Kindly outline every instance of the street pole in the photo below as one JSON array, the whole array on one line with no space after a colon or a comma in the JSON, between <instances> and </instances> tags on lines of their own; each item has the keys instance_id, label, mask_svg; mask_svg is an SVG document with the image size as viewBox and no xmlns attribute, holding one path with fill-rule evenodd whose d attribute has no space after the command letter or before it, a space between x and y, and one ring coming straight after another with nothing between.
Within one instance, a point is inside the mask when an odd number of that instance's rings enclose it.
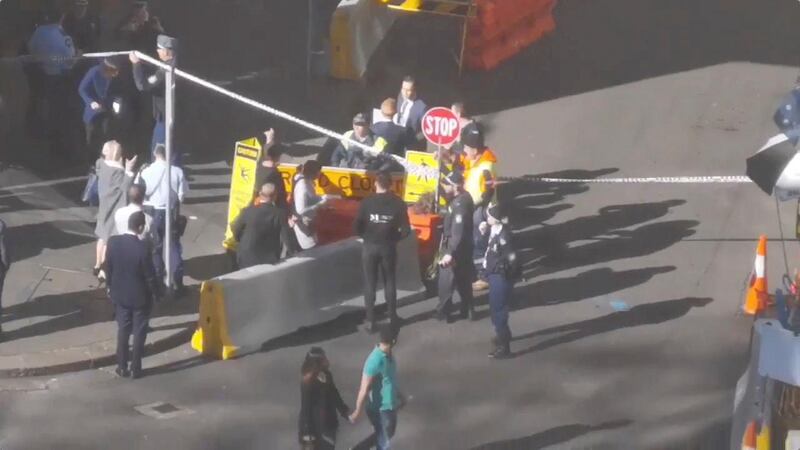
<instances>
[{"instance_id":1,"label":"street pole","mask_svg":"<svg viewBox=\"0 0 800 450\"><path fill-rule=\"evenodd\" d=\"M442 157L441 152L442 148L441 141L441 137L439 137L437 146L436 169L436 187L435 191L434 200L433 213L437 214L439 210L440 198L441 173Z\"/></svg>"},{"instance_id":2,"label":"street pole","mask_svg":"<svg viewBox=\"0 0 800 450\"><path fill-rule=\"evenodd\" d=\"M166 273L166 285L168 289L172 288L173 282L171 267L172 226L173 214L171 177L173 130L175 93L174 88L175 55L174 54L170 64L170 70L166 72L165 81L165 149L166 167L165 174L166 180L162 180L162 185L168 186L168 193L166 203L165 231L164 248L163 250Z\"/></svg>"}]
</instances>

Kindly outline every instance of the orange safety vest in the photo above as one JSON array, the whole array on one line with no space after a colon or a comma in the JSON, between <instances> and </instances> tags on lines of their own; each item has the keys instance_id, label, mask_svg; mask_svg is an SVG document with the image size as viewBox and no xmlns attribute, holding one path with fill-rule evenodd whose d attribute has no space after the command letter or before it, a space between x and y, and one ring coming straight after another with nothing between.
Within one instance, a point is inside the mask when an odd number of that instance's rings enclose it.
<instances>
[{"instance_id":1,"label":"orange safety vest","mask_svg":"<svg viewBox=\"0 0 800 450\"><path fill-rule=\"evenodd\" d=\"M496 173L495 167L497 159L492 150L486 148L475 162L464 156L462 161L464 169L465 189L471 196L476 205L481 201L488 187L495 187ZM492 201L496 202L497 191L495 190ZM490 178L485 177L485 172L490 173Z\"/></svg>"}]
</instances>

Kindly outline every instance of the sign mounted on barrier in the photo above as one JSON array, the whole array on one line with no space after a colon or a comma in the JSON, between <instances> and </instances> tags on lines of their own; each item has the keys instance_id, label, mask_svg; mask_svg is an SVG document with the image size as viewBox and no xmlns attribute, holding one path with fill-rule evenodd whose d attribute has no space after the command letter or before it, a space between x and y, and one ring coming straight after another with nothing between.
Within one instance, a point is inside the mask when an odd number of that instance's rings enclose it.
<instances>
[{"instance_id":1,"label":"sign mounted on barrier","mask_svg":"<svg viewBox=\"0 0 800 450\"><path fill-rule=\"evenodd\" d=\"M260 158L261 149L260 144L256 138L253 138L237 142L235 148L235 154L232 166L232 172L228 210L228 217L223 247L233 251L237 246L231 230L231 226L238 216L240 211L252 203L255 190L256 172L257 165Z\"/></svg>"},{"instance_id":2,"label":"sign mounted on barrier","mask_svg":"<svg viewBox=\"0 0 800 450\"><path fill-rule=\"evenodd\" d=\"M374 173L365 170L328 167L323 167L321 175L316 184L316 190L318 194L338 195L344 198L351 198L362 199L374 193ZM279 164L278 169L282 176L287 193L292 193L292 181L300 165L294 164ZM405 181L404 174L398 173L392 173L392 191L402 198L405 190Z\"/></svg>"},{"instance_id":3,"label":"sign mounted on barrier","mask_svg":"<svg viewBox=\"0 0 800 450\"><path fill-rule=\"evenodd\" d=\"M421 196L427 193L435 192L437 188L437 181L435 177L423 176L419 176L414 174L408 173L405 180L405 193L403 198L406 203L414 203L418 201ZM406 159L413 164L435 168L437 167L437 162L434 154L426 152L408 150L406 153Z\"/></svg>"}]
</instances>

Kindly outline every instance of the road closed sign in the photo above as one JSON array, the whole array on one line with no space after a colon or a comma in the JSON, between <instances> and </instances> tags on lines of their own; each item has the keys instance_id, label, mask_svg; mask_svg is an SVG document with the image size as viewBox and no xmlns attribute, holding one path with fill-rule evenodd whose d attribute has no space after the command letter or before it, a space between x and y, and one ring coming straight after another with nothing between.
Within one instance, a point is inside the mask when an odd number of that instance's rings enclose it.
<instances>
[{"instance_id":1,"label":"road closed sign","mask_svg":"<svg viewBox=\"0 0 800 450\"><path fill-rule=\"evenodd\" d=\"M427 140L435 145L447 146L453 143L458 139L460 132L460 122L454 112L448 108L440 107L436 107L427 111L422 120L422 131Z\"/></svg>"}]
</instances>

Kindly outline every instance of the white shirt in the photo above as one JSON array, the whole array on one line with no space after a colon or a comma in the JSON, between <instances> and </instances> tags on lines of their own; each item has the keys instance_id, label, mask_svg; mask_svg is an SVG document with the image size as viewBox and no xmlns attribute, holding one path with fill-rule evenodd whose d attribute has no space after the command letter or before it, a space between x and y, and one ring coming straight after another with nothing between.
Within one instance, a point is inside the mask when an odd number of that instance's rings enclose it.
<instances>
[{"instance_id":1,"label":"white shirt","mask_svg":"<svg viewBox=\"0 0 800 450\"><path fill-rule=\"evenodd\" d=\"M129 232L128 222L131 215L136 212L143 211L143 207L135 204L131 204L118 209L115 213L114 217L117 234L124 234ZM152 217L145 212L145 229L141 237L144 238L148 237L152 221Z\"/></svg>"},{"instance_id":2,"label":"white shirt","mask_svg":"<svg viewBox=\"0 0 800 450\"><path fill-rule=\"evenodd\" d=\"M403 98L400 108L399 112L397 113L395 123L403 127L407 126L408 121L411 108L415 100Z\"/></svg>"},{"instance_id":3,"label":"white shirt","mask_svg":"<svg viewBox=\"0 0 800 450\"><path fill-rule=\"evenodd\" d=\"M144 181L146 188L146 198L145 205L151 206L157 209L165 209L166 207L168 193L172 192L173 205L183 201L188 188L182 169L173 165L171 167L171 190L165 183L165 176L167 165L165 161L158 159L141 172L140 179Z\"/></svg>"}]
</instances>

